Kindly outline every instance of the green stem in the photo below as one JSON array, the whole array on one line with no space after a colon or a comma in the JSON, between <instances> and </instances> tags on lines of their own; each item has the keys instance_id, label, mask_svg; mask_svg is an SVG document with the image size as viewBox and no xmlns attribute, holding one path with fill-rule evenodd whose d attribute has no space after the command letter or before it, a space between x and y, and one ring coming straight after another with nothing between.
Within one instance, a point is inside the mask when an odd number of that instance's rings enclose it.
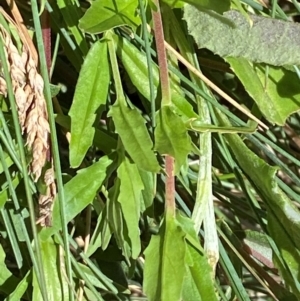
<instances>
[{"instance_id":1,"label":"green stem","mask_svg":"<svg viewBox=\"0 0 300 301\"><path fill-rule=\"evenodd\" d=\"M154 82L153 77L152 63L151 54L151 49L149 41L149 36L147 26L147 22L144 5L142 0L139 0L139 5L141 13L142 25L143 37L144 39L146 56L148 68L149 85L150 91L151 112L151 120L152 126L154 129L156 125L155 114L156 109L155 104Z\"/></svg>"},{"instance_id":2,"label":"green stem","mask_svg":"<svg viewBox=\"0 0 300 301\"><path fill-rule=\"evenodd\" d=\"M112 36L112 32L108 31L110 32L107 32L106 37L108 40L108 47L111 66L114 82L117 97L117 101L123 102L126 107L126 102L124 94L120 75L119 70L116 54L114 42Z\"/></svg>"},{"instance_id":3,"label":"green stem","mask_svg":"<svg viewBox=\"0 0 300 301\"><path fill-rule=\"evenodd\" d=\"M66 273L68 278L69 286L69 297L71 301L74 300L73 292L72 290L73 284L71 261L70 253L68 241L68 231L66 218L65 205L65 200L61 169L59 153L55 121L52 103L47 65L40 21L39 16L37 1L33 0L31 2L31 6L34 24L34 26L36 33L37 44L40 61L41 69L41 73L45 83L44 90L45 97L46 101L48 114L49 118L50 132L52 144L51 146L52 148L55 173L57 184L59 204L64 244L64 248L66 260Z\"/></svg>"},{"instance_id":4,"label":"green stem","mask_svg":"<svg viewBox=\"0 0 300 301\"><path fill-rule=\"evenodd\" d=\"M42 281L38 277L39 273L40 273L37 268L38 267L38 263L34 252L34 247L32 243L28 233L28 229L27 229L24 221L26 218L23 213L24 213L19 203L19 200L17 196L15 186L14 187L13 182L14 181L12 178L6 162L5 159L3 149L1 143L0 145L0 158L1 164L7 180L10 196L13 202L16 214L18 217L20 221L21 230L23 231L24 237L28 252L32 261L33 266L37 276L37 280L40 286L42 293L42 287L40 281ZM47 293L45 290L42 294L42 295L47 297ZM20 264L19 263L19 268L21 268ZM48 300L45 297L44 300ZM17 259L16 257L16 261L18 261Z\"/></svg>"}]
</instances>

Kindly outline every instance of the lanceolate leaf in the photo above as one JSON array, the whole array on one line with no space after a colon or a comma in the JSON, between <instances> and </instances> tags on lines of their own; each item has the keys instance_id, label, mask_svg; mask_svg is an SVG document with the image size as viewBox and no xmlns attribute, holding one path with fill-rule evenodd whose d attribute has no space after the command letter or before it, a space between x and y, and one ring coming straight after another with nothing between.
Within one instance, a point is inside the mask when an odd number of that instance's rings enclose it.
<instances>
[{"instance_id":1,"label":"lanceolate leaf","mask_svg":"<svg viewBox=\"0 0 300 301\"><path fill-rule=\"evenodd\" d=\"M95 131L93 143L94 147L95 146L108 155L109 154L114 150L117 148L117 139L116 135L109 134L108 131L101 129L96 128ZM70 129L70 117L62 114L57 114L55 120L57 123L67 129Z\"/></svg>"},{"instance_id":2,"label":"lanceolate leaf","mask_svg":"<svg viewBox=\"0 0 300 301\"><path fill-rule=\"evenodd\" d=\"M139 173L138 169L135 164L130 163L126 156L118 169L117 173L120 180L120 190L118 198L118 202L120 202L124 219L126 223L128 231L128 235L131 242L132 256L135 260L139 254L141 249L140 238L139 222L140 216L140 212L141 192L144 187L141 179Z\"/></svg>"},{"instance_id":3,"label":"lanceolate leaf","mask_svg":"<svg viewBox=\"0 0 300 301\"><path fill-rule=\"evenodd\" d=\"M300 28L299 24L253 15L250 16L253 24L240 13L234 10L226 12L222 15L212 12L202 12L190 5L185 5L184 17L187 22L189 31L194 38L199 47L206 48L223 57L243 57L250 61L260 63L264 63L277 66L300 64L300 54L298 50L300 46L300 41L294 37L299 36Z\"/></svg>"},{"instance_id":4,"label":"lanceolate leaf","mask_svg":"<svg viewBox=\"0 0 300 301\"><path fill-rule=\"evenodd\" d=\"M9 198L9 195L10 197L8 186L7 188L0 191L0 209L2 209ZM13 187L17 187L20 181L20 178L21 177L17 176L13 179L12 183L13 185Z\"/></svg>"},{"instance_id":5,"label":"lanceolate leaf","mask_svg":"<svg viewBox=\"0 0 300 301\"><path fill-rule=\"evenodd\" d=\"M161 273L164 272L162 268L163 244L163 234L157 235L152 235L150 243L144 253L145 255L144 278L144 291L150 301L160 300L160 296L162 287L161 280Z\"/></svg>"},{"instance_id":6,"label":"lanceolate leaf","mask_svg":"<svg viewBox=\"0 0 300 301\"><path fill-rule=\"evenodd\" d=\"M214 290L214 286L211 275L212 275L212 271L208 261L207 257L200 253L196 250L189 244L187 244L187 252L189 256L192 260L192 264L188 266L183 288L183 300L196 301L201 300L205 300L218 301ZM201 273L198 272L201 271Z\"/></svg>"},{"instance_id":7,"label":"lanceolate leaf","mask_svg":"<svg viewBox=\"0 0 300 301\"><path fill-rule=\"evenodd\" d=\"M43 259L43 266L46 284L47 286L47 292L49 300L69 300L68 291L68 284L66 278L63 274L65 269L61 269L60 263L57 259L59 256L59 246L56 246L51 238L46 241L41 242L41 247ZM43 300L37 281L35 272L34 271L33 284L33 300Z\"/></svg>"},{"instance_id":8,"label":"lanceolate leaf","mask_svg":"<svg viewBox=\"0 0 300 301\"><path fill-rule=\"evenodd\" d=\"M168 154L175 158L176 172L179 172L181 166L184 164L188 154L191 149L191 144L190 139L187 133L185 125L181 118L173 112L172 107L168 106L163 106L156 115L157 119L157 126L155 130L155 148L159 153L163 155Z\"/></svg>"},{"instance_id":9,"label":"lanceolate leaf","mask_svg":"<svg viewBox=\"0 0 300 301\"><path fill-rule=\"evenodd\" d=\"M160 233L156 236L152 236L150 243L145 252L144 285L144 289L149 301L155 301L159 300L164 301L177 301L181 300L181 295L185 271L185 259L186 247L184 239L184 232L175 218L167 215L164 223L160 230Z\"/></svg>"},{"instance_id":10,"label":"lanceolate leaf","mask_svg":"<svg viewBox=\"0 0 300 301\"><path fill-rule=\"evenodd\" d=\"M87 11L85 15L81 19L79 23L79 27L87 32L96 34L113 28L119 26L124 25L128 25L135 28L141 23L140 19L136 11L138 4L137 0L117 0L113 1L109 0L97 0L93 1L91 7Z\"/></svg>"},{"instance_id":11,"label":"lanceolate leaf","mask_svg":"<svg viewBox=\"0 0 300 301\"><path fill-rule=\"evenodd\" d=\"M253 98L263 115L269 122L278 124L279 125L284 125L288 116L300 109L300 88L298 82L298 77L296 73L282 68L269 66L268 76L266 77L265 69L261 66L251 65L246 59L240 58L227 58L227 60L236 75L241 81L249 95Z\"/></svg>"},{"instance_id":12,"label":"lanceolate leaf","mask_svg":"<svg viewBox=\"0 0 300 301\"><path fill-rule=\"evenodd\" d=\"M114 36L114 40L116 41L117 45L117 54L121 61L127 73L135 87L146 99L150 101L150 91L148 75L148 68L146 57L144 53L139 50L126 39ZM198 116L194 112L192 107L188 101L184 97L180 92L181 88L176 86L172 81L171 84L172 101L177 110L180 114L189 118L193 118ZM151 67L153 72L153 82L155 89L154 97L156 97L159 84L159 77L158 66L153 63Z\"/></svg>"},{"instance_id":13,"label":"lanceolate leaf","mask_svg":"<svg viewBox=\"0 0 300 301\"><path fill-rule=\"evenodd\" d=\"M154 197L155 197L155 181L156 175L150 172L147 172L143 170L139 170L139 174L143 183L144 188L142 191L141 212L143 212L152 205Z\"/></svg>"},{"instance_id":14,"label":"lanceolate leaf","mask_svg":"<svg viewBox=\"0 0 300 301\"><path fill-rule=\"evenodd\" d=\"M80 74L76 88L73 103L69 113L71 120L71 131L70 154L70 163L73 168L78 167L81 163L88 149L92 144L94 138L95 130L93 126L96 116L96 112L101 105L105 105L106 101L110 78L107 54L107 45L105 41L99 41L94 44L84 61Z\"/></svg>"},{"instance_id":15,"label":"lanceolate leaf","mask_svg":"<svg viewBox=\"0 0 300 301\"><path fill-rule=\"evenodd\" d=\"M95 275L89 267L81 263L78 263L79 266L81 270L85 275L90 282L95 286L103 290L107 291L108 289L104 282L103 281L99 281L101 280L95 276ZM108 282L108 283L112 284L112 280L111 280L104 275L103 274L104 281ZM105 300L103 299L101 298L101 300ZM94 300L94 297L93 298Z\"/></svg>"},{"instance_id":16,"label":"lanceolate leaf","mask_svg":"<svg viewBox=\"0 0 300 301\"><path fill-rule=\"evenodd\" d=\"M300 230L300 214L298 210L288 197L283 192L278 186L275 177L277 169L266 164L263 160L259 158L250 150L246 146L238 136L234 135L227 135L226 138L228 140L236 158L239 164L245 173L252 181L259 192L263 197L266 203L269 214L273 215L278 221L278 226L288 229L288 235L295 245L300 249L300 238L298 234Z\"/></svg>"},{"instance_id":17,"label":"lanceolate leaf","mask_svg":"<svg viewBox=\"0 0 300 301\"><path fill-rule=\"evenodd\" d=\"M11 293L14 290L18 283L18 279L12 274L6 266L5 259L6 255L1 245L0 246L0 267L1 271L0 276L0 290L1 292L5 292L7 294Z\"/></svg>"},{"instance_id":18,"label":"lanceolate leaf","mask_svg":"<svg viewBox=\"0 0 300 301\"><path fill-rule=\"evenodd\" d=\"M21 300L25 293L28 288L29 285L31 285L32 279L32 272L30 271L28 271L26 275L23 278L18 284L14 291L3 301L17 301Z\"/></svg>"},{"instance_id":19,"label":"lanceolate leaf","mask_svg":"<svg viewBox=\"0 0 300 301\"><path fill-rule=\"evenodd\" d=\"M109 114L113 119L117 132L121 138L122 142L124 145L126 151L137 165L140 168L149 171L154 172L158 172L160 168L155 155L152 149L153 145L152 141L146 128L145 121L139 112L135 109L131 109L126 106L123 102L118 102L110 108Z\"/></svg>"},{"instance_id":20,"label":"lanceolate leaf","mask_svg":"<svg viewBox=\"0 0 300 301\"><path fill-rule=\"evenodd\" d=\"M289 236L287 232L282 225L278 224L278 218L270 214L268 221L268 228L274 241L278 243L279 241L278 247L281 252L281 254L285 261L285 265L283 265L280 259L274 253L273 260L275 265L278 269L280 273L282 278L285 279L286 284L290 287L293 293L297 296L298 301L300 298L300 285L299 268L300 256L299 247L297 248L292 241Z\"/></svg>"},{"instance_id":21,"label":"lanceolate leaf","mask_svg":"<svg viewBox=\"0 0 300 301\"><path fill-rule=\"evenodd\" d=\"M273 238L287 265L291 267L289 275L286 277L286 269L282 275L288 286L291 286L300 298L300 282L298 276L298 272L296 272L300 257L298 252L293 251L294 248L299 249L300 245L299 230L300 232L300 214L298 210L287 196L283 192L279 187L275 179L276 172L276 168L270 166L257 156L249 149L245 145L241 138L236 135L227 135L226 138L231 148L238 163L244 172L249 178L263 199L268 212L269 228L269 235ZM218 114L219 118L224 125L229 125L224 115ZM286 248L288 244L291 248Z\"/></svg>"},{"instance_id":22,"label":"lanceolate leaf","mask_svg":"<svg viewBox=\"0 0 300 301\"><path fill-rule=\"evenodd\" d=\"M212 269L208 262L208 258L205 256L201 246L192 220L178 213L176 217L177 221L180 225L185 233L186 248L186 277L184 281L183 290L183 300L195 301L202 300L206 300L217 301L217 300L214 288L212 273Z\"/></svg>"},{"instance_id":23,"label":"lanceolate leaf","mask_svg":"<svg viewBox=\"0 0 300 301\"><path fill-rule=\"evenodd\" d=\"M203 300L217 301L212 278L212 270L205 255L200 251L201 247L196 233L192 221L177 213L176 218L167 215L165 221L160 230L159 235L152 237L149 245L145 252L145 257L144 288L147 296L150 301L155 300L169 301L182 300L194 301Z\"/></svg>"},{"instance_id":24,"label":"lanceolate leaf","mask_svg":"<svg viewBox=\"0 0 300 301\"><path fill-rule=\"evenodd\" d=\"M107 218L109 222L111 227L113 230L115 239L118 246L121 250L127 262L129 262L129 258L131 257L131 253L130 240L128 236L128 231L127 226L124 222L123 216L120 203L117 200L119 194L120 186L120 181L117 177L115 184L109 191L109 198L107 204Z\"/></svg>"},{"instance_id":25,"label":"lanceolate leaf","mask_svg":"<svg viewBox=\"0 0 300 301\"><path fill-rule=\"evenodd\" d=\"M103 157L97 162L87 168L79 170L76 176L71 179L64 187L65 200L66 202L64 205L66 214L65 218L68 223L72 219L83 210L86 206L92 202L95 196L97 191L100 187L107 174L107 168L112 162L107 156ZM54 205L53 214L53 224L51 228L44 228L40 234L40 237L45 240L46 239L61 229L61 222L60 218L59 205L57 200Z\"/></svg>"}]
</instances>

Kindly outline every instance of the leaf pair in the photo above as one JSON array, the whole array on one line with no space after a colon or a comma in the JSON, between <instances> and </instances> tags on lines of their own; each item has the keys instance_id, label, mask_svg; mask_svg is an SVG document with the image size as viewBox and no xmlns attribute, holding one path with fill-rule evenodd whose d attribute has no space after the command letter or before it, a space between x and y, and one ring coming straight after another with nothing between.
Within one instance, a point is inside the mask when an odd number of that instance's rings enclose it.
<instances>
[{"instance_id":1,"label":"leaf pair","mask_svg":"<svg viewBox=\"0 0 300 301\"><path fill-rule=\"evenodd\" d=\"M184 217L179 214L175 217L167 213L158 235L152 237L149 246L145 251L146 261L145 259L144 285L145 291L150 301L158 300L167 301L188 300L192 301L203 300L217 300L214 290L213 282L209 276L212 272L207 259L201 251L201 247L198 241L197 236L190 219Z\"/></svg>"},{"instance_id":2,"label":"leaf pair","mask_svg":"<svg viewBox=\"0 0 300 301\"><path fill-rule=\"evenodd\" d=\"M107 55L107 44L103 41L94 44L89 53L82 68L76 89L73 104L69 114L71 117L71 129L70 158L71 166L76 167L80 165L88 149L92 145L95 132L93 125L96 118L96 111L106 103L110 77ZM152 150L153 145L145 125L145 121L137 110L128 108L123 102L117 102L110 110L109 115L113 117L116 129L121 138L126 150L139 168L153 172L158 172L160 168ZM156 144L156 149L162 154L170 154L176 158L176 168L178 171L183 164L190 149L190 142L183 121L171 108L163 107L157 115L158 119L158 126L155 132ZM135 65L126 65L130 75L134 71ZM127 45L122 51L125 51L131 47ZM135 61L141 64L140 59ZM123 58L123 63L127 60ZM135 73L134 78L138 78ZM129 59L134 60L133 56ZM141 80L145 79L144 75Z\"/></svg>"}]
</instances>

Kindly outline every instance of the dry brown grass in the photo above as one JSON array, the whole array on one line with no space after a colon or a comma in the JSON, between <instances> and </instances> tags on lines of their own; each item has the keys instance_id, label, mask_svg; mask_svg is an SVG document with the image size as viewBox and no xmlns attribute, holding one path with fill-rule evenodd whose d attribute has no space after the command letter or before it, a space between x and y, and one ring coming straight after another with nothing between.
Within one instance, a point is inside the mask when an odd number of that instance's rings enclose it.
<instances>
[{"instance_id":1,"label":"dry brown grass","mask_svg":"<svg viewBox=\"0 0 300 301\"><path fill-rule=\"evenodd\" d=\"M56 190L49 137L50 129L48 121L48 117L45 100L43 92L44 88L44 82L40 74L38 73L36 64L25 42L20 54L9 33L0 24L0 34L3 40L5 47L5 52L9 69L18 112L19 120L22 132L26 137L26 144L28 148L32 153L32 158L30 164L30 170L35 182L42 177L46 185L46 191L39 195L39 217L37 222L43 226L49 226L51 222L52 203L56 194ZM0 78L0 93L7 97L7 90L5 78ZM50 168L46 169L45 166L47 162Z\"/></svg>"}]
</instances>

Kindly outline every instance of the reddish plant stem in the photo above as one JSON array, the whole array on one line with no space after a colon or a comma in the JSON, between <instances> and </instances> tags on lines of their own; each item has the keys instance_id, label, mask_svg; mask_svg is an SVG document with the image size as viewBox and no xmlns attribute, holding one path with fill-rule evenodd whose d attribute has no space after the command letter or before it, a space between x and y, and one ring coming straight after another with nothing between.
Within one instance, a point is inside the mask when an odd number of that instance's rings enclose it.
<instances>
[{"instance_id":1,"label":"reddish plant stem","mask_svg":"<svg viewBox=\"0 0 300 301\"><path fill-rule=\"evenodd\" d=\"M165 189L166 193L165 200L165 205L167 212L171 213L174 217L176 212L175 197L175 185L174 166L174 158L171 156L167 155L165 158L165 165L167 177L166 175L166 185Z\"/></svg>"},{"instance_id":2,"label":"reddish plant stem","mask_svg":"<svg viewBox=\"0 0 300 301\"><path fill-rule=\"evenodd\" d=\"M157 11L152 11L152 15L154 27L155 38L157 53L160 75L161 86L162 96L161 106L167 105L171 105L171 98L170 89L167 60L166 51L164 43L164 35L162 22L159 4L159 0L154 0L155 4L157 7ZM172 156L166 155L165 160L166 175L165 199L165 203L166 213L171 215L175 217L176 210L175 199L175 188L174 165L174 159Z\"/></svg>"},{"instance_id":3,"label":"reddish plant stem","mask_svg":"<svg viewBox=\"0 0 300 301\"><path fill-rule=\"evenodd\" d=\"M157 53L159 67L160 73L161 88L162 94L162 105L171 105L170 89L168 71L168 67L167 60L166 51L164 43L164 36L163 27L160 10L159 5L159 1L155 0L155 3L157 7L157 11L152 11L152 15L154 27L155 38Z\"/></svg>"},{"instance_id":4,"label":"reddish plant stem","mask_svg":"<svg viewBox=\"0 0 300 301\"><path fill-rule=\"evenodd\" d=\"M52 58L51 57L51 34L50 19L49 12L45 9L42 14L41 17L42 34L45 52L47 67L48 73L50 76L51 62Z\"/></svg>"},{"instance_id":5,"label":"reddish plant stem","mask_svg":"<svg viewBox=\"0 0 300 301\"><path fill-rule=\"evenodd\" d=\"M44 45L46 61L47 65L47 69L49 77L50 80L51 58L51 35L50 18L49 13L45 8L41 16L41 18L42 36ZM47 154L47 160L50 161L51 161L51 148L49 148Z\"/></svg>"}]
</instances>

